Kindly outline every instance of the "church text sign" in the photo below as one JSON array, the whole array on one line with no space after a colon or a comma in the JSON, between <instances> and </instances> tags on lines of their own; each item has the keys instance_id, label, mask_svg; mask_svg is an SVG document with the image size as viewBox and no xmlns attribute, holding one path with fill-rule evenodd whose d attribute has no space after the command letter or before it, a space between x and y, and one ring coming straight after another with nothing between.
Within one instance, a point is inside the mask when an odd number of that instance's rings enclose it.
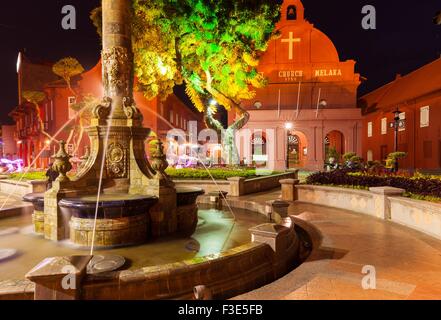
<instances>
[{"instance_id":1,"label":"church text sign","mask_svg":"<svg viewBox=\"0 0 441 320\"><path fill-rule=\"evenodd\" d=\"M303 80L305 76L306 75L304 70L280 70L277 74L279 78L284 80L285 81L296 81ZM312 73L311 78L323 78L338 77L342 77L343 75L342 70L340 69L315 69L317 70L312 70Z\"/></svg>"}]
</instances>

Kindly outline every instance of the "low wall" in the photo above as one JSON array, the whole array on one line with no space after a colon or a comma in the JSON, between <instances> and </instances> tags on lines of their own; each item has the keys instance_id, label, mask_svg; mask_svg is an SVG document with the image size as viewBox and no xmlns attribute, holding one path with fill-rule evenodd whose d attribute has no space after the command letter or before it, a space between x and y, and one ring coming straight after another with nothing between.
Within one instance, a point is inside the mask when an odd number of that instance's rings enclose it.
<instances>
[{"instance_id":1,"label":"low wall","mask_svg":"<svg viewBox=\"0 0 441 320\"><path fill-rule=\"evenodd\" d=\"M82 287L82 299L96 300L179 299L190 299L194 297L193 288L198 285L204 285L211 289L214 299L221 299L228 298L264 285L274 280L273 254L271 248L264 244L255 244L251 243L219 254L160 266L154 266L132 271L122 271L116 274L113 278L107 279L89 276L85 281Z\"/></svg>"},{"instance_id":2,"label":"low wall","mask_svg":"<svg viewBox=\"0 0 441 320\"><path fill-rule=\"evenodd\" d=\"M259 177L245 180L244 183L243 190L237 195L231 195L234 196L239 196L267 191L280 187L280 180L287 179L298 179L298 170L294 170L296 171L292 171L276 175L266 176Z\"/></svg>"},{"instance_id":3,"label":"low wall","mask_svg":"<svg viewBox=\"0 0 441 320\"><path fill-rule=\"evenodd\" d=\"M220 191L224 191L230 193L230 182L225 180L218 180L214 181L204 180L173 180L175 184L176 187L197 187L201 188L207 193Z\"/></svg>"},{"instance_id":4,"label":"low wall","mask_svg":"<svg viewBox=\"0 0 441 320\"><path fill-rule=\"evenodd\" d=\"M5 179L0 179L0 193L11 194L17 197L22 197L27 194L32 193L37 193L46 191L47 182L43 180L27 181L21 181Z\"/></svg>"},{"instance_id":5,"label":"low wall","mask_svg":"<svg viewBox=\"0 0 441 320\"><path fill-rule=\"evenodd\" d=\"M389 199L391 206L391 220L395 222L423 232L437 238L441 239L441 204L422 201L399 197L390 197Z\"/></svg>"},{"instance_id":6,"label":"low wall","mask_svg":"<svg viewBox=\"0 0 441 320\"><path fill-rule=\"evenodd\" d=\"M297 179L298 175L298 170L294 170L289 172L273 175L263 176L255 178L247 179L240 177L234 177L227 180L218 180L214 181L206 180L174 180L176 187L198 187L203 189L206 193L222 191L227 192L229 196L236 197L271 190L280 187L280 180L287 179Z\"/></svg>"},{"instance_id":7,"label":"low wall","mask_svg":"<svg viewBox=\"0 0 441 320\"><path fill-rule=\"evenodd\" d=\"M296 187L298 191L298 201L306 202L321 205L350 210L374 216L378 216L375 206L375 199L374 194L368 191L360 190L356 190L341 188L307 185L297 185Z\"/></svg>"},{"instance_id":8,"label":"low wall","mask_svg":"<svg viewBox=\"0 0 441 320\"><path fill-rule=\"evenodd\" d=\"M425 233L436 238L441 239L441 204L425 201L415 200L401 196L405 190L387 187L372 188L368 191L364 190L357 190L344 188L308 185L296 185L298 201L353 211L369 215L391 221Z\"/></svg>"}]
</instances>

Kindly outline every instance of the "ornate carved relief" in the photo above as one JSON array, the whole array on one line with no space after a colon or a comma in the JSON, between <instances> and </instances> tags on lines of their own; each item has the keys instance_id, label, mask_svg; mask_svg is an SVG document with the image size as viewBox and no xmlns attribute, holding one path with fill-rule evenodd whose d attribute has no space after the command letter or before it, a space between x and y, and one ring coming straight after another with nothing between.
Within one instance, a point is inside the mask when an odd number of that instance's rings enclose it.
<instances>
[{"instance_id":1,"label":"ornate carved relief","mask_svg":"<svg viewBox=\"0 0 441 320\"><path fill-rule=\"evenodd\" d=\"M94 117L98 119L105 119L109 116L111 112L111 108L112 100L110 97L104 97L101 103L98 105L94 107L93 112Z\"/></svg>"},{"instance_id":2,"label":"ornate carved relief","mask_svg":"<svg viewBox=\"0 0 441 320\"><path fill-rule=\"evenodd\" d=\"M123 100L123 106L124 112L128 119L138 119L142 121L142 115L138 108L136 107L134 102L132 98L128 97L124 97Z\"/></svg>"},{"instance_id":3,"label":"ornate carved relief","mask_svg":"<svg viewBox=\"0 0 441 320\"><path fill-rule=\"evenodd\" d=\"M111 178L125 178L127 175L127 150L124 146L119 143L111 143L107 149L106 162L107 175Z\"/></svg>"},{"instance_id":4,"label":"ornate carved relief","mask_svg":"<svg viewBox=\"0 0 441 320\"><path fill-rule=\"evenodd\" d=\"M105 91L105 95L110 97L117 96L131 97L132 93L131 94L132 83L131 79L132 61L131 57L128 52L127 48L121 47L113 47L102 51L103 71L103 83Z\"/></svg>"}]
</instances>

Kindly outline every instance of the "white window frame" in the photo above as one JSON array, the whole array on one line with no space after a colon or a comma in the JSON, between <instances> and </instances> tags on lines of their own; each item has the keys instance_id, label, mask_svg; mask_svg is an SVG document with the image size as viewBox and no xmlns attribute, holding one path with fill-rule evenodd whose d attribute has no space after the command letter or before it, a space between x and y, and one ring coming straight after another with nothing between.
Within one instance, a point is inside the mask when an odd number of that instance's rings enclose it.
<instances>
[{"instance_id":1,"label":"white window frame","mask_svg":"<svg viewBox=\"0 0 441 320\"><path fill-rule=\"evenodd\" d=\"M420 108L420 128L425 128L430 126L430 106L425 106Z\"/></svg>"},{"instance_id":2,"label":"white window frame","mask_svg":"<svg viewBox=\"0 0 441 320\"><path fill-rule=\"evenodd\" d=\"M387 119L388 118L382 118L381 121L381 135L386 135L387 133L388 126Z\"/></svg>"},{"instance_id":3,"label":"white window frame","mask_svg":"<svg viewBox=\"0 0 441 320\"><path fill-rule=\"evenodd\" d=\"M68 118L69 120L75 118L77 113L77 112L72 109L71 106L76 103L76 97L74 96L69 96L68 99Z\"/></svg>"},{"instance_id":4,"label":"white window frame","mask_svg":"<svg viewBox=\"0 0 441 320\"><path fill-rule=\"evenodd\" d=\"M369 121L371 122L368 122L367 129L367 135L369 138L373 136L373 122Z\"/></svg>"}]
</instances>

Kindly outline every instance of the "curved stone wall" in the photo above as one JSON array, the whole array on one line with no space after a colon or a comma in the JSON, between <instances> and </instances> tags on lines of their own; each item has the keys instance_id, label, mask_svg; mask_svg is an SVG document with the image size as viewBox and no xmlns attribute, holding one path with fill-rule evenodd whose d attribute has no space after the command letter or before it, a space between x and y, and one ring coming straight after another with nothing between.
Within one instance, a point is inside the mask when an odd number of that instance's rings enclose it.
<instances>
[{"instance_id":1,"label":"curved stone wall","mask_svg":"<svg viewBox=\"0 0 441 320\"><path fill-rule=\"evenodd\" d=\"M371 188L369 191L335 187L308 185L296 185L298 201L353 211L392 221L425 233L436 238L441 239L441 204L424 201L415 200L403 197L404 190L389 187Z\"/></svg>"}]
</instances>

